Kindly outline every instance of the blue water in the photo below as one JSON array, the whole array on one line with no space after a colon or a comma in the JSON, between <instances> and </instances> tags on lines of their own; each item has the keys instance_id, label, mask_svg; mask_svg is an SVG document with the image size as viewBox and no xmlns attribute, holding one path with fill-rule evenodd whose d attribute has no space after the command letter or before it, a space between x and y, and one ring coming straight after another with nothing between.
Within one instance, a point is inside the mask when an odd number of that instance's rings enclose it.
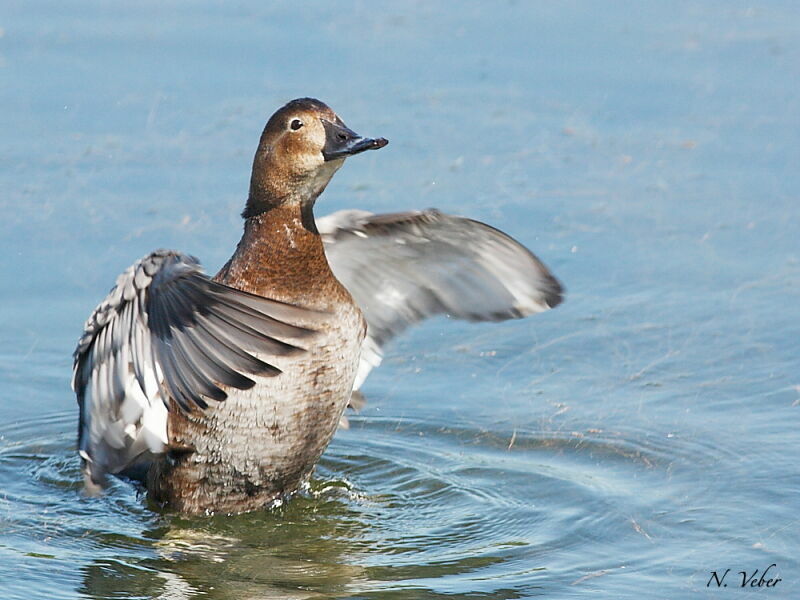
<instances>
[{"instance_id":1,"label":"blue water","mask_svg":"<svg viewBox=\"0 0 800 600\"><path fill-rule=\"evenodd\" d=\"M0 405L0 598L680 598L740 596L741 571L765 570L780 583L749 592L774 599L800 595L800 450L800 143L800 6L790 1L479 3L438 4L417 2L287 3L36 2L5 0L0 9ZM329 103L355 131L390 138L390 147L349 161L317 204L319 215L350 206L379 212L432 207L486 221L514 235L538 254L567 285L564 305L528 320L477 326L439 320L398 339L364 388L369 403L334 440L320 465L311 492L272 512L189 520L151 510L135 488L119 482L102 500L82 498L74 445L77 411L69 386L72 351L86 316L129 263L156 247L172 247L194 254L214 273L238 241L252 155L265 119L288 98L311 95ZM712 573L728 570L727 588L706 587Z\"/></svg>"}]
</instances>

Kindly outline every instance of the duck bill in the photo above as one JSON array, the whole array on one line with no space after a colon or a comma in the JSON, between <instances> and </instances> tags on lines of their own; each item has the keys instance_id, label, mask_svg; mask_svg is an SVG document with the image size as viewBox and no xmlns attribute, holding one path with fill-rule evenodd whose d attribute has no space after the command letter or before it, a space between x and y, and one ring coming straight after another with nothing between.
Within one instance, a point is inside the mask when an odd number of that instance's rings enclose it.
<instances>
[{"instance_id":1,"label":"duck bill","mask_svg":"<svg viewBox=\"0 0 800 600\"><path fill-rule=\"evenodd\" d=\"M323 119L323 123L326 133L326 142L322 152L325 161L340 159L369 150L378 149L387 145L389 141L384 138L364 138L348 128L342 123L334 123Z\"/></svg>"}]
</instances>

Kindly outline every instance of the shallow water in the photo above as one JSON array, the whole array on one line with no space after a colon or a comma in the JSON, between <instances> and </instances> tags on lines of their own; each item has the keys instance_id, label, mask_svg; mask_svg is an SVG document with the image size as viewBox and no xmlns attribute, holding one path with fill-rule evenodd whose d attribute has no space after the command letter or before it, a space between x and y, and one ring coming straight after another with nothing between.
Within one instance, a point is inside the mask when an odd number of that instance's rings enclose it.
<instances>
[{"instance_id":1,"label":"shallow water","mask_svg":"<svg viewBox=\"0 0 800 600\"><path fill-rule=\"evenodd\" d=\"M0 209L0 590L1 598L424 598L725 597L742 593L738 571L768 568L783 581L754 593L785 599L800 594L800 470L798 456L800 321L800 11L794 2L460 3L458 10L428 3L276 4L247 3L175 5L143 2L123 9L96 2L8 2L0 8L0 127L3 132ZM490 222L529 245L568 286L566 304L529 320L478 326L435 320L399 339L364 387L369 402L329 447L308 493L272 511L189 520L152 510L134 487L119 481L102 500L82 498L74 441L77 413L68 385L72 351L83 321L123 268L155 247L173 247L196 254L213 273L237 242L252 153L266 117L286 99L309 94L327 101L357 131L391 139L388 149L351 159L317 205L320 214L349 206L384 212L431 206ZM726 589L707 588L711 572L730 568Z\"/></svg>"}]
</instances>

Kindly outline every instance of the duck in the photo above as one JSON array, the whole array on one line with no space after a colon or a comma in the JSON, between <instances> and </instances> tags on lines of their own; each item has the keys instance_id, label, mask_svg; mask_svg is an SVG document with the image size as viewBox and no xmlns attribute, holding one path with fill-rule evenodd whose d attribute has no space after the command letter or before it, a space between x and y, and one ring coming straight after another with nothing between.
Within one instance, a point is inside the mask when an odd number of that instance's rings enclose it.
<instances>
[{"instance_id":1,"label":"duck","mask_svg":"<svg viewBox=\"0 0 800 600\"><path fill-rule=\"evenodd\" d=\"M345 408L355 405L368 373L381 363L385 346L405 329L437 314L470 321L497 321L524 317L559 305L564 288L537 257L510 236L484 223L430 209L384 214L349 209L315 219L315 202L348 157L387 146L387 139L358 136L328 105L314 98L298 98L282 106L268 119L256 149L245 208L243 235L230 259L213 278L204 273L198 259L175 250L155 250L126 269L87 320L74 353L72 385L79 408L78 447L85 492L97 496L108 486L110 476L139 478L156 505L183 514L240 513L276 505L302 489L344 418Z\"/></svg>"}]
</instances>

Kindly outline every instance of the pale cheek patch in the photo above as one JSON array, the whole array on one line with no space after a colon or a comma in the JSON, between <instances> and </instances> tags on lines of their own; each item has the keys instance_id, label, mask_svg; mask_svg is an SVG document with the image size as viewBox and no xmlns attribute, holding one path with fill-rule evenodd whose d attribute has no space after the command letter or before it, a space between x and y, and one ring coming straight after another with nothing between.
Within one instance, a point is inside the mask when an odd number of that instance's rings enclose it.
<instances>
[{"instance_id":1,"label":"pale cheek patch","mask_svg":"<svg viewBox=\"0 0 800 600\"><path fill-rule=\"evenodd\" d=\"M310 125L309 130L308 128L309 142L316 151L316 153L323 161L321 153L326 143L326 134L324 128L318 119L314 119Z\"/></svg>"},{"instance_id":2,"label":"pale cheek patch","mask_svg":"<svg viewBox=\"0 0 800 600\"><path fill-rule=\"evenodd\" d=\"M323 166L325 162L322 152L326 142L326 138L325 131L319 120L311 115L307 115L303 119L306 125L303 129L299 131L302 135L297 144L292 148L292 155L286 158L294 163L297 173L309 173L318 169Z\"/></svg>"},{"instance_id":3,"label":"pale cheek patch","mask_svg":"<svg viewBox=\"0 0 800 600\"><path fill-rule=\"evenodd\" d=\"M335 173L343 163L343 160L335 160L333 161L323 162L321 166L317 167L312 176L307 178L299 187L299 191L300 197L315 197L320 194Z\"/></svg>"},{"instance_id":4,"label":"pale cheek patch","mask_svg":"<svg viewBox=\"0 0 800 600\"><path fill-rule=\"evenodd\" d=\"M306 174L314 171L320 168L325 162L321 152L305 151L307 152L297 153L291 157L291 160L294 165L296 172Z\"/></svg>"}]
</instances>

